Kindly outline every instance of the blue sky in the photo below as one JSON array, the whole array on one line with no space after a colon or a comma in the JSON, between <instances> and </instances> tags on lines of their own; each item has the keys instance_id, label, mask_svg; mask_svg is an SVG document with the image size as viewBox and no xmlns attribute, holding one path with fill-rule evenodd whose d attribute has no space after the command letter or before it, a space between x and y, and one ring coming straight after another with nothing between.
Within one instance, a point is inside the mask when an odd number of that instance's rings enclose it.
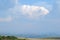
<instances>
[{"instance_id":1,"label":"blue sky","mask_svg":"<svg viewBox=\"0 0 60 40\"><path fill-rule=\"evenodd\" d=\"M34 34L47 33L60 33L60 28L59 30L60 26L60 1L58 0L0 0L0 33L16 33L14 34L18 33L16 34L21 33L29 33Z\"/></svg>"}]
</instances>

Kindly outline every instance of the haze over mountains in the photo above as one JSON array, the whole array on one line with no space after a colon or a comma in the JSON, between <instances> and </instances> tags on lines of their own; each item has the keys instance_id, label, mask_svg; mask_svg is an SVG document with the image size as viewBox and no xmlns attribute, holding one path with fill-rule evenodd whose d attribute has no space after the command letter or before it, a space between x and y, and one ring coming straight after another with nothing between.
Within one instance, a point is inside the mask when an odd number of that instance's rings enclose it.
<instances>
[{"instance_id":1,"label":"haze over mountains","mask_svg":"<svg viewBox=\"0 0 60 40\"><path fill-rule=\"evenodd\" d=\"M30 34L28 33L24 34L26 33L20 34L16 34L12 33L14 34L8 33L4 34L6 33L0 33L0 35L7 36L13 36L26 38L43 38L54 37L60 37L60 34L56 33L49 33L43 34L45 33L41 34Z\"/></svg>"},{"instance_id":2,"label":"haze over mountains","mask_svg":"<svg viewBox=\"0 0 60 40\"><path fill-rule=\"evenodd\" d=\"M13 36L11 35L19 37L33 38L39 38L52 37L60 37L60 0L32 0L34 1L30 0L0 0L0 35L8 35Z\"/></svg>"}]
</instances>

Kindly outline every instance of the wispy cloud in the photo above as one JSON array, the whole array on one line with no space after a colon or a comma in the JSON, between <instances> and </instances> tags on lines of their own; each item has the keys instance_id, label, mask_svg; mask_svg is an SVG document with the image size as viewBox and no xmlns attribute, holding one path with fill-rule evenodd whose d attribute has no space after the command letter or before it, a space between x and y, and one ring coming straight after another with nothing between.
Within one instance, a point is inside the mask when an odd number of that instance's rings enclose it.
<instances>
[{"instance_id":1,"label":"wispy cloud","mask_svg":"<svg viewBox=\"0 0 60 40\"><path fill-rule=\"evenodd\" d=\"M14 6L13 7L9 7L7 10L7 13L10 14L15 18L19 17L24 16L24 18L35 19L43 17L47 15L50 11L49 9L50 7L47 8L47 6L51 6L52 5L50 5L46 2L41 2L42 5L38 4L40 5L36 4L35 6L35 3L31 5L27 4L29 5L25 4L22 4L18 1L20 0L9 0L10 2L14 4ZM7 19L3 19L1 20L5 20ZM46 6L42 6L45 5L46 5ZM48 4L49 5L47 5L47 4Z\"/></svg>"},{"instance_id":2,"label":"wispy cloud","mask_svg":"<svg viewBox=\"0 0 60 40\"><path fill-rule=\"evenodd\" d=\"M60 14L60 0L56 0L56 2L57 6L56 6L58 10L57 12Z\"/></svg>"},{"instance_id":3,"label":"wispy cloud","mask_svg":"<svg viewBox=\"0 0 60 40\"><path fill-rule=\"evenodd\" d=\"M5 18L0 18L0 22L11 22L12 21L12 17L10 16L9 16Z\"/></svg>"},{"instance_id":4,"label":"wispy cloud","mask_svg":"<svg viewBox=\"0 0 60 40\"><path fill-rule=\"evenodd\" d=\"M9 11L15 15L20 15L20 14L27 17L28 18L34 18L32 19L37 18L39 18L46 15L51 11L49 10L43 6L39 6L31 5L25 5L27 4L23 5L19 5L19 4L18 0L14 0L15 2L15 6L14 7L9 9Z\"/></svg>"}]
</instances>

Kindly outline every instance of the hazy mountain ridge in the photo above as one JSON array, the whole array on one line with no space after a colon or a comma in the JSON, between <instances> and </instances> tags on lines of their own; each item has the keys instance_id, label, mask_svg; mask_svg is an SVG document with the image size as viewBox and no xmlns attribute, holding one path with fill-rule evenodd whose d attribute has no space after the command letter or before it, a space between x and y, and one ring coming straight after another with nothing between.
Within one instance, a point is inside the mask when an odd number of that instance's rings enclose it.
<instances>
[{"instance_id":1,"label":"hazy mountain ridge","mask_svg":"<svg viewBox=\"0 0 60 40\"><path fill-rule=\"evenodd\" d=\"M55 33L43 34L28 34L30 33L24 34L15 34L5 33L7 34L3 33L0 33L0 35L5 35L14 36L26 38L42 38L53 37L60 37L60 34L57 33L53 34Z\"/></svg>"}]
</instances>

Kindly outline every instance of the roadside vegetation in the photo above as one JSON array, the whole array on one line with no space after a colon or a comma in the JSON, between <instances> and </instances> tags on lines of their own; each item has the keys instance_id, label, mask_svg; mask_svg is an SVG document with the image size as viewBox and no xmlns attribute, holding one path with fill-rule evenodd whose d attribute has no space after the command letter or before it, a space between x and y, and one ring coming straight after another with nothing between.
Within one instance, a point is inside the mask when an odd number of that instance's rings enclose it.
<instances>
[{"instance_id":1,"label":"roadside vegetation","mask_svg":"<svg viewBox=\"0 0 60 40\"><path fill-rule=\"evenodd\" d=\"M18 39L17 37L13 36L0 36L0 40L26 40L24 39Z\"/></svg>"}]
</instances>

